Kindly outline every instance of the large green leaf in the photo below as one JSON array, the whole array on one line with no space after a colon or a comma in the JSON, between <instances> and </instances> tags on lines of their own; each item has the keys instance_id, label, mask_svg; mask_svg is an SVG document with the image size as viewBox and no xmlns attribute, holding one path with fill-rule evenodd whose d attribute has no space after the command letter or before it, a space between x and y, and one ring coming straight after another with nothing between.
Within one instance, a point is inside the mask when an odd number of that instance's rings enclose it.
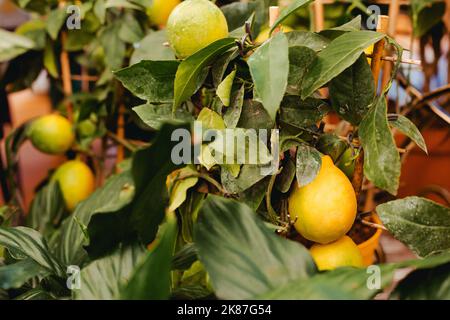
<instances>
[{"instance_id":1,"label":"large green leaf","mask_svg":"<svg viewBox=\"0 0 450 320\"><path fill-rule=\"evenodd\" d=\"M178 141L172 141L171 137L174 130L178 129L189 130L189 126L178 126L166 124L161 129L158 135L150 147L137 151L133 158L132 170L136 191L133 203L130 223L134 226L140 238L143 242L148 244L155 238L158 227L164 217L165 208L168 204L168 194L165 183L167 175L180 166L175 164L171 157L174 146L178 144Z\"/></svg>"},{"instance_id":2,"label":"large green leaf","mask_svg":"<svg viewBox=\"0 0 450 320\"><path fill-rule=\"evenodd\" d=\"M313 63L303 82L302 93L302 98L310 97L317 89L322 87L349 67L360 57L364 50L372 44L382 39L385 35L380 33L369 31L352 31L344 34L338 37L334 40L324 49L318 54L317 58Z\"/></svg>"},{"instance_id":3,"label":"large green leaf","mask_svg":"<svg viewBox=\"0 0 450 320\"><path fill-rule=\"evenodd\" d=\"M257 2L236 2L225 5L220 8L224 14L226 18L229 30L234 30L238 28L243 26L248 19L255 11L257 7Z\"/></svg>"},{"instance_id":4,"label":"large green leaf","mask_svg":"<svg viewBox=\"0 0 450 320\"><path fill-rule=\"evenodd\" d=\"M226 110L223 116L224 121L227 128L236 128L239 122L240 117L241 117L245 91L245 85L241 85L240 89L236 90L231 93L231 104Z\"/></svg>"},{"instance_id":5,"label":"large green leaf","mask_svg":"<svg viewBox=\"0 0 450 320\"><path fill-rule=\"evenodd\" d=\"M303 31L299 31L296 30L286 33L286 36L288 40L289 47L295 47L297 46L306 47L314 51L314 52L318 52L326 48L329 43L329 40L319 34L313 32Z\"/></svg>"},{"instance_id":6,"label":"large green leaf","mask_svg":"<svg viewBox=\"0 0 450 320\"><path fill-rule=\"evenodd\" d=\"M87 252L83 247L88 241L87 236L85 232L93 214L97 211L101 212L104 207L109 208L110 212L115 207L118 211L121 205L124 205L123 198L119 196L134 186L132 176L128 170L123 173L110 177L101 188L99 188L87 199L79 204L71 216L63 222L59 239L54 240L52 248L55 253L65 265L77 265L81 266L87 261ZM110 236L114 236L109 230Z\"/></svg>"},{"instance_id":7,"label":"large green leaf","mask_svg":"<svg viewBox=\"0 0 450 320\"><path fill-rule=\"evenodd\" d=\"M136 245L131 246L124 246L118 249L112 254L106 257L96 260L81 270L80 277L80 289L76 289L72 291L75 299L80 300L109 300L120 299L121 291L129 280L138 264L142 262L146 254L146 250L142 246Z\"/></svg>"},{"instance_id":8,"label":"large green leaf","mask_svg":"<svg viewBox=\"0 0 450 320\"><path fill-rule=\"evenodd\" d=\"M334 110L344 119L353 124L358 125L366 114L375 97L375 85L371 69L368 63L365 54L363 54L357 59L355 63L344 71L330 82L329 89L330 97Z\"/></svg>"},{"instance_id":9,"label":"large green leaf","mask_svg":"<svg viewBox=\"0 0 450 320\"><path fill-rule=\"evenodd\" d=\"M360 125L359 134L365 154L364 159L364 172L366 177L378 187L387 191L394 195L397 193L401 168L400 159L396 146L387 121L387 106L385 96L380 96L363 119Z\"/></svg>"},{"instance_id":10,"label":"large green leaf","mask_svg":"<svg viewBox=\"0 0 450 320\"><path fill-rule=\"evenodd\" d=\"M23 259L28 258L32 260L40 266L44 270L57 276L64 277L65 271L62 264L60 263L50 251L47 243L40 233L32 229L24 227L6 228L0 227L0 245L5 247L15 256L17 256Z\"/></svg>"},{"instance_id":11,"label":"large green leaf","mask_svg":"<svg viewBox=\"0 0 450 320\"><path fill-rule=\"evenodd\" d=\"M4 62L14 58L20 55L33 48L34 48L35 44L32 40L24 36L20 35L0 29L0 62Z\"/></svg>"},{"instance_id":12,"label":"large green leaf","mask_svg":"<svg viewBox=\"0 0 450 320\"><path fill-rule=\"evenodd\" d=\"M121 81L123 85L135 95L140 98L148 101L152 103L171 103L173 99L173 92L175 75L179 63L176 61L141 61L141 62L115 72L115 76Z\"/></svg>"},{"instance_id":13,"label":"large green leaf","mask_svg":"<svg viewBox=\"0 0 450 320\"><path fill-rule=\"evenodd\" d=\"M171 263L177 235L177 221L174 214L169 214L160 240L158 240L158 245L149 253L141 264L136 267L127 285L122 291L121 298L136 300L157 300L166 299L170 296L171 274Z\"/></svg>"},{"instance_id":14,"label":"large green leaf","mask_svg":"<svg viewBox=\"0 0 450 320\"><path fill-rule=\"evenodd\" d=\"M266 42L255 51L248 60L251 75L254 82L255 90L264 107L268 112L272 119L275 120L276 114L279 108L281 101L286 90L289 72L289 55L288 44L286 36L280 32Z\"/></svg>"},{"instance_id":15,"label":"large green leaf","mask_svg":"<svg viewBox=\"0 0 450 320\"><path fill-rule=\"evenodd\" d=\"M165 30L161 30L154 32L152 32L145 37L139 42L134 46L138 47L134 50L130 60L130 65L133 65L143 60L151 60L155 61L170 60L175 60L175 56L172 49L164 45L167 41L167 36Z\"/></svg>"},{"instance_id":16,"label":"large green leaf","mask_svg":"<svg viewBox=\"0 0 450 320\"><path fill-rule=\"evenodd\" d=\"M26 224L27 226L40 232L45 235L49 232L53 231L55 226L60 222L63 217L65 205L64 204L64 200L58 183L51 182L41 189L35 196L31 204L30 210L26 218Z\"/></svg>"},{"instance_id":17,"label":"large green leaf","mask_svg":"<svg viewBox=\"0 0 450 320\"><path fill-rule=\"evenodd\" d=\"M177 72L176 71L174 94L174 109L178 108L181 104L192 96L198 88L198 82L199 78L202 74L205 67L211 64L213 60L234 46L236 41L232 38L225 38L216 41L185 59L179 66Z\"/></svg>"},{"instance_id":18,"label":"large green leaf","mask_svg":"<svg viewBox=\"0 0 450 320\"><path fill-rule=\"evenodd\" d=\"M271 232L249 207L233 200L210 195L205 202L200 212L198 221L194 231L194 241L198 250L199 257L208 272L217 296L223 299L249 299L270 291L287 284L294 280L306 279L315 273L316 269L312 259L308 252L302 245L282 238Z\"/></svg>"},{"instance_id":19,"label":"large green leaf","mask_svg":"<svg viewBox=\"0 0 450 320\"><path fill-rule=\"evenodd\" d=\"M260 129L265 129L269 130L273 128L274 121L271 118L267 111L262 105L262 104L253 100L245 100L244 103L239 121L237 127L242 128L259 130Z\"/></svg>"},{"instance_id":20,"label":"large green leaf","mask_svg":"<svg viewBox=\"0 0 450 320\"><path fill-rule=\"evenodd\" d=\"M297 10L313 1L311 0L294 0L290 5L283 10L282 11L277 19L272 26L270 30L271 34L275 28L292 14L294 14Z\"/></svg>"},{"instance_id":21,"label":"large green leaf","mask_svg":"<svg viewBox=\"0 0 450 320\"><path fill-rule=\"evenodd\" d=\"M426 144L424 139L422 135L414 123L403 115L395 115L393 120L389 120L389 124L400 131L407 136L419 146L424 152L428 153Z\"/></svg>"},{"instance_id":22,"label":"large green leaf","mask_svg":"<svg viewBox=\"0 0 450 320\"><path fill-rule=\"evenodd\" d=\"M49 272L36 262L29 258L25 259L10 265L0 266L0 288L6 290L15 288L19 288L25 283L29 280L35 277L40 276L46 276Z\"/></svg>"},{"instance_id":23,"label":"large green leaf","mask_svg":"<svg viewBox=\"0 0 450 320\"><path fill-rule=\"evenodd\" d=\"M305 46L290 46L289 49L289 65L288 88L288 92L298 94L300 94L300 89L301 89L305 74L308 72L308 69L316 58L316 53L311 49Z\"/></svg>"},{"instance_id":24,"label":"large green leaf","mask_svg":"<svg viewBox=\"0 0 450 320\"><path fill-rule=\"evenodd\" d=\"M310 126L314 125L324 117L328 113L329 109L328 105L323 101L319 99L312 98L308 98L304 100L301 99L300 96L290 95L286 95L281 103L280 112L280 121L284 122L290 125L300 128L306 128Z\"/></svg>"},{"instance_id":25,"label":"large green leaf","mask_svg":"<svg viewBox=\"0 0 450 320\"><path fill-rule=\"evenodd\" d=\"M183 123L190 122L194 120L193 114L182 108L178 108L174 114L172 111L172 104L161 104L157 105L148 103L133 108L133 110L140 119L148 126L154 129L159 130L164 123Z\"/></svg>"},{"instance_id":26,"label":"large green leaf","mask_svg":"<svg viewBox=\"0 0 450 320\"><path fill-rule=\"evenodd\" d=\"M250 188L258 182L267 177L261 173L262 167L258 165L244 164L241 168L238 176L236 178L226 167L222 167L221 174L221 181L226 191L232 194L236 194L245 191Z\"/></svg>"},{"instance_id":27,"label":"large green leaf","mask_svg":"<svg viewBox=\"0 0 450 320\"><path fill-rule=\"evenodd\" d=\"M420 256L426 256L435 251L445 250L450 248L450 209L427 199L416 197L409 197L407 198L390 202L377 206L377 211L386 228L399 240L407 245Z\"/></svg>"}]
</instances>

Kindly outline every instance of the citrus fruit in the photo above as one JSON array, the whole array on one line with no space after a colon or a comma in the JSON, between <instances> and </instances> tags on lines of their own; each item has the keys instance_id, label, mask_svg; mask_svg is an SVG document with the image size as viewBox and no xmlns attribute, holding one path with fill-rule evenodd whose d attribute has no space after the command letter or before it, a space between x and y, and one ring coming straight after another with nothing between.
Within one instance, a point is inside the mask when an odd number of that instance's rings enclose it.
<instances>
[{"instance_id":1,"label":"citrus fruit","mask_svg":"<svg viewBox=\"0 0 450 320\"><path fill-rule=\"evenodd\" d=\"M256 43L260 44L266 41L269 37L270 28L264 28L259 34L255 40ZM281 31L283 31L285 33L293 31L293 30L291 27L287 26L283 26L281 27Z\"/></svg>"},{"instance_id":2,"label":"citrus fruit","mask_svg":"<svg viewBox=\"0 0 450 320\"><path fill-rule=\"evenodd\" d=\"M88 166L80 160L72 160L66 162L57 169L52 178L53 181L58 181L64 198L67 209L71 211L75 209L76 205L81 201L85 199L94 191L95 183L94 175Z\"/></svg>"},{"instance_id":3,"label":"citrus fruit","mask_svg":"<svg viewBox=\"0 0 450 320\"><path fill-rule=\"evenodd\" d=\"M147 14L150 19L151 24L159 26L163 26L166 25L169 16L172 11L181 1L179 0L153 0L151 6L147 8Z\"/></svg>"},{"instance_id":4,"label":"citrus fruit","mask_svg":"<svg viewBox=\"0 0 450 320\"><path fill-rule=\"evenodd\" d=\"M320 271L331 270L340 267L348 266L357 267L364 267L363 260L360 250L350 237L344 236L336 241L329 244L316 244L311 247L310 252L317 266Z\"/></svg>"},{"instance_id":5,"label":"citrus fruit","mask_svg":"<svg viewBox=\"0 0 450 320\"><path fill-rule=\"evenodd\" d=\"M344 172L347 177L351 180L353 177L355 166L355 164L356 160L355 160L353 155L352 148L347 148L340 158L336 164L337 167L343 172Z\"/></svg>"},{"instance_id":6,"label":"citrus fruit","mask_svg":"<svg viewBox=\"0 0 450 320\"><path fill-rule=\"evenodd\" d=\"M170 45L175 50L176 54L179 58L184 58L191 55L215 41L224 38L228 36L228 26L224 15L220 9L214 4L207 0L187 0L178 5L172 12L169 17L167 24L167 32Z\"/></svg>"},{"instance_id":7,"label":"citrus fruit","mask_svg":"<svg viewBox=\"0 0 450 320\"><path fill-rule=\"evenodd\" d=\"M96 133L97 129L96 123L90 119L86 119L78 123L77 130L78 133L81 138L90 137L94 135Z\"/></svg>"},{"instance_id":8,"label":"citrus fruit","mask_svg":"<svg viewBox=\"0 0 450 320\"><path fill-rule=\"evenodd\" d=\"M306 186L300 187L296 183L289 197L289 212L292 221L296 221L294 225L297 231L306 239L323 244L332 242L340 238L348 232L352 226L356 217L357 207L356 195L351 183L344 173L334 165L332 159L328 156L323 156L321 169L315 179Z\"/></svg>"},{"instance_id":9,"label":"citrus fruit","mask_svg":"<svg viewBox=\"0 0 450 320\"><path fill-rule=\"evenodd\" d=\"M372 55L374 50L374 44L371 45L365 49L364 53L367 55ZM367 58L368 64L371 65L372 58L371 60L371 58Z\"/></svg>"},{"instance_id":10,"label":"citrus fruit","mask_svg":"<svg viewBox=\"0 0 450 320\"><path fill-rule=\"evenodd\" d=\"M33 121L27 133L34 147L45 153L52 154L62 154L69 150L74 141L74 135L71 122L64 117L56 114L52 114L50 115L42 116Z\"/></svg>"}]
</instances>

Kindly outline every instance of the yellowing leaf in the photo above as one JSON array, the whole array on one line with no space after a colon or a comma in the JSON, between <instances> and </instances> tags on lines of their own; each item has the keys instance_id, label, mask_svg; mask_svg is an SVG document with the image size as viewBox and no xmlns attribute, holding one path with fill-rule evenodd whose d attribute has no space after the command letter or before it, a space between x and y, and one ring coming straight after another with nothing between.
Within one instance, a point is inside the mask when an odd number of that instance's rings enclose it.
<instances>
[{"instance_id":1,"label":"yellowing leaf","mask_svg":"<svg viewBox=\"0 0 450 320\"><path fill-rule=\"evenodd\" d=\"M219 85L216 92L219 98L227 108L230 104L230 100L231 90L236 73L236 70L233 70Z\"/></svg>"}]
</instances>

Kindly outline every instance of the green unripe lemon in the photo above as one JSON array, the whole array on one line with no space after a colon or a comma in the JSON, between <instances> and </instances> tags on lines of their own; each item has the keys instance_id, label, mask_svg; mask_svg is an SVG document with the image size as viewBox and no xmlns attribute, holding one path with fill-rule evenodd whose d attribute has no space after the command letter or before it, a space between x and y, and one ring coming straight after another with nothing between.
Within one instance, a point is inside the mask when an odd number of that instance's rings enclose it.
<instances>
[{"instance_id":1,"label":"green unripe lemon","mask_svg":"<svg viewBox=\"0 0 450 320\"><path fill-rule=\"evenodd\" d=\"M72 125L70 121L64 117L56 114L52 114L50 115L42 116L35 120L33 122L29 128L27 134L31 141L34 147L42 152L49 154L62 154L69 150L74 141L74 135Z\"/></svg>"},{"instance_id":2,"label":"green unripe lemon","mask_svg":"<svg viewBox=\"0 0 450 320\"><path fill-rule=\"evenodd\" d=\"M336 164L339 169L344 172L347 177L348 177L350 181L353 177L355 166L355 164L356 160L355 160L353 155L352 148L347 148L340 158Z\"/></svg>"},{"instance_id":3,"label":"green unripe lemon","mask_svg":"<svg viewBox=\"0 0 450 320\"><path fill-rule=\"evenodd\" d=\"M364 267L363 258L359 249L352 239L347 236L345 236L329 244L316 244L311 247L310 252L317 266L320 271L331 270L341 267Z\"/></svg>"},{"instance_id":4,"label":"green unripe lemon","mask_svg":"<svg viewBox=\"0 0 450 320\"><path fill-rule=\"evenodd\" d=\"M304 238L322 244L326 244L337 240L346 234L351 228L356 217L357 209L357 203L355 193L351 183L344 173L334 165L332 159L328 156L323 156L321 169L315 179L306 186L300 187L296 183L289 197L289 213L296 229Z\"/></svg>"},{"instance_id":5,"label":"green unripe lemon","mask_svg":"<svg viewBox=\"0 0 450 320\"><path fill-rule=\"evenodd\" d=\"M59 185L61 189L66 206L69 211L73 211L78 203L84 200L94 191L95 185L95 179L91 170L84 162L77 160L72 160L66 162L57 169L52 177L52 181L58 181Z\"/></svg>"},{"instance_id":6,"label":"green unripe lemon","mask_svg":"<svg viewBox=\"0 0 450 320\"><path fill-rule=\"evenodd\" d=\"M207 46L213 42L228 36L228 27L226 19L221 10L214 4L210 1L206 0L186 0L177 6L170 15L167 24L167 31L169 42L178 57L182 59L187 57Z\"/></svg>"}]
</instances>

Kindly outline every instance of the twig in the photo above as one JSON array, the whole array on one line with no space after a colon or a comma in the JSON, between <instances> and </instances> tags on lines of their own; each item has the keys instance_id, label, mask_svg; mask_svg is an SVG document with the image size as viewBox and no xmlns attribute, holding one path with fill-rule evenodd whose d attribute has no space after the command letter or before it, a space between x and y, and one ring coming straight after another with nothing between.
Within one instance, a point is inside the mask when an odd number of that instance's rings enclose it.
<instances>
[{"instance_id":1,"label":"twig","mask_svg":"<svg viewBox=\"0 0 450 320\"><path fill-rule=\"evenodd\" d=\"M117 143L122 146L126 148L130 151L133 152L137 150L137 148L126 140L126 139L120 137L116 134L110 131L107 131L107 135Z\"/></svg>"},{"instance_id":2,"label":"twig","mask_svg":"<svg viewBox=\"0 0 450 320\"><path fill-rule=\"evenodd\" d=\"M370 222L366 220L362 219L359 219L359 221L363 224L368 226L371 227L379 229L386 231L387 231L387 228L382 225L376 223Z\"/></svg>"}]
</instances>

